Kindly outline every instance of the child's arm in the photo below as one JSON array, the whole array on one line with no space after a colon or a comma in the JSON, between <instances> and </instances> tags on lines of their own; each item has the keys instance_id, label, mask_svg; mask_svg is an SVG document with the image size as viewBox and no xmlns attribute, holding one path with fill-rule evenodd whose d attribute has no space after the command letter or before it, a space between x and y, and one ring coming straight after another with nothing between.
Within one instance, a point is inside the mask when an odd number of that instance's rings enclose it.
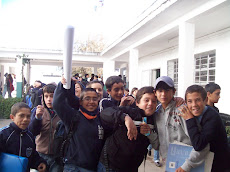
<instances>
[{"instance_id":1,"label":"child's arm","mask_svg":"<svg viewBox=\"0 0 230 172\"><path fill-rule=\"evenodd\" d=\"M132 105L135 101L135 98L131 96L125 96L121 98L120 106L128 106Z\"/></svg>"},{"instance_id":2,"label":"child's arm","mask_svg":"<svg viewBox=\"0 0 230 172\"><path fill-rule=\"evenodd\" d=\"M4 140L2 130L0 133L0 154L4 149L5 145L5 141Z\"/></svg>"},{"instance_id":3,"label":"child's arm","mask_svg":"<svg viewBox=\"0 0 230 172\"><path fill-rule=\"evenodd\" d=\"M193 149L190 154L189 158L187 159L186 160L182 166L175 171L178 172L184 172L184 171L188 172L193 168L200 166L204 161L206 156L207 156L210 150L210 148L209 144L201 151L196 151ZM185 170L183 171L181 170Z\"/></svg>"},{"instance_id":4,"label":"child's arm","mask_svg":"<svg viewBox=\"0 0 230 172\"><path fill-rule=\"evenodd\" d=\"M151 133L146 137L149 139L150 143L154 149L155 150L159 150L159 143L158 134L151 129L150 128L148 124L144 123L143 122L140 126L140 133L144 135L148 133Z\"/></svg>"},{"instance_id":5,"label":"child's arm","mask_svg":"<svg viewBox=\"0 0 230 172\"><path fill-rule=\"evenodd\" d=\"M46 164L44 163L40 163L37 169L39 172L45 172L46 170Z\"/></svg>"},{"instance_id":6,"label":"child's arm","mask_svg":"<svg viewBox=\"0 0 230 172\"><path fill-rule=\"evenodd\" d=\"M35 136L39 135L41 131L42 125L42 116L44 112L44 107L40 105L39 104L33 112L32 111L31 117L31 121L28 128L29 128L29 129L32 133Z\"/></svg>"},{"instance_id":7,"label":"child's arm","mask_svg":"<svg viewBox=\"0 0 230 172\"><path fill-rule=\"evenodd\" d=\"M65 126L69 127L74 116L76 114L74 109L66 102L68 102L68 98L67 91L64 87L63 89L63 84L60 82L57 87L54 93L53 100L53 108L56 112L65 125Z\"/></svg>"},{"instance_id":8,"label":"child's arm","mask_svg":"<svg viewBox=\"0 0 230 172\"><path fill-rule=\"evenodd\" d=\"M116 130L119 125L125 125L128 131L127 133L128 139L133 140L131 139L136 139L137 135L137 129L132 119L139 118L143 117L142 116L141 113L144 113L144 111L138 108L124 107L108 107L102 111L100 115L102 126L104 127L105 131L110 131L110 133L111 133ZM128 116L126 115L129 114Z\"/></svg>"},{"instance_id":9,"label":"child's arm","mask_svg":"<svg viewBox=\"0 0 230 172\"><path fill-rule=\"evenodd\" d=\"M186 121L187 128L190 139L192 143L193 148L197 151L201 151L203 149L212 141L218 136L218 129L222 124L223 126L220 116L217 114L206 114L202 119L202 127L199 126L197 119L193 117L187 106L184 106L180 108L181 113L183 113L179 116L182 116Z\"/></svg>"},{"instance_id":10,"label":"child's arm","mask_svg":"<svg viewBox=\"0 0 230 172\"><path fill-rule=\"evenodd\" d=\"M29 168L36 169L40 172L41 170L41 172L45 172L47 165L46 161L41 157L40 156L36 150L35 151L35 146L34 149L32 156L31 163L31 167Z\"/></svg>"}]
</instances>

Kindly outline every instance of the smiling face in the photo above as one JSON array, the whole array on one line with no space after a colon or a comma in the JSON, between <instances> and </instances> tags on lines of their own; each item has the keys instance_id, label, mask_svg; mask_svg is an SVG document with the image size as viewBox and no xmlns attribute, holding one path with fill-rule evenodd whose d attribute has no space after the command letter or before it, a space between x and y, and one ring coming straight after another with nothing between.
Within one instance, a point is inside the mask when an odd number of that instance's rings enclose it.
<instances>
[{"instance_id":1,"label":"smiling face","mask_svg":"<svg viewBox=\"0 0 230 172\"><path fill-rule=\"evenodd\" d=\"M121 83L114 83L110 91L108 90L107 89L108 95L109 93L111 97L117 101L121 101L122 96L123 98L124 92L124 84L120 82Z\"/></svg>"},{"instance_id":2,"label":"smiling face","mask_svg":"<svg viewBox=\"0 0 230 172\"><path fill-rule=\"evenodd\" d=\"M77 84L76 82L75 87L75 96L80 97L81 92L82 90L78 82Z\"/></svg>"},{"instance_id":3,"label":"smiling face","mask_svg":"<svg viewBox=\"0 0 230 172\"><path fill-rule=\"evenodd\" d=\"M29 108L22 108L14 115L11 114L10 117L11 119L20 129L25 130L28 126L30 122L30 120L31 112Z\"/></svg>"},{"instance_id":4,"label":"smiling face","mask_svg":"<svg viewBox=\"0 0 230 172\"><path fill-rule=\"evenodd\" d=\"M52 106L53 100L53 93L46 93L48 92L44 93L43 97L44 95L44 101L47 107L51 109L53 108L53 104Z\"/></svg>"},{"instance_id":5,"label":"smiling face","mask_svg":"<svg viewBox=\"0 0 230 172\"><path fill-rule=\"evenodd\" d=\"M96 92L94 91L89 91L85 92L85 93L81 101L80 100L80 105L84 107L83 108L87 109L86 110L91 112L97 109L98 105L98 96Z\"/></svg>"},{"instance_id":6,"label":"smiling face","mask_svg":"<svg viewBox=\"0 0 230 172\"><path fill-rule=\"evenodd\" d=\"M155 112L157 104L157 100L154 94L155 93L145 93L140 100L138 104L138 102L136 102L136 105L141 109L145 111L145 115L148 116L152 115Z\"/></svg>"},{"instance_id":7,"label":"smiling face","mask_svg":"<svg viewBox=\"0 0 230 172\"><path fill-rule=\"evenodd\" d=\"M192 92L194 93L187 93L186 96L186 102L189 110L194 116L198 116L201 115L204 109L206 104L205 99L204 101L200 93L196 92Z\"/></svg>"}]
</instances>

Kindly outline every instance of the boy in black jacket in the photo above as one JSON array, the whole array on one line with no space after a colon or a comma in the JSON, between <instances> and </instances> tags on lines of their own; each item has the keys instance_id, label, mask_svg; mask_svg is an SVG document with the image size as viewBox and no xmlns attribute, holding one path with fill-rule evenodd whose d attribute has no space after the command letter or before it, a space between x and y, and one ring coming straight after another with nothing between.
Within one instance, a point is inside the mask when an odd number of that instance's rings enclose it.
<instances>
[{"instance_id":1,"label":"boy in black jacket","mask_svg":"<svg viewBox=\"0 0 230 172\"><path fill-rule=\"evenodd\" d=\"M227 142L227 137L226 132L221 119L217 111L210 107L206 105L206 98L207 94L203 87L198 85L193 85L188 87L185 94L185 99L188 106L183 106L179 108L181 115L186 121L188 132L193 146L196 151L200 151L204 149L210 143L210 151L214 153L214 158L212 166L212 172L230 172L230 166L229 162L230 158L230 151Z\"/></svg>"},{"instance_id":2,"label":"boy in black jacket","mask_svg":"<svg viewBox=\"0 0 230 172\"><path fill-rule=\"evenodd\" d=\"M0 152L9 153L28 158L29 162L28 161L27 172L29 172L31 167L32 168L36 169L40 172L45 172L46 168L46 163L44 159L42 159L36 151L36 146L34 141L34 137L31 132L27 128L30 122L30 117L31 113L30 109L28 105L22 102L18 103L14 104L11 109L11 113L10 116L13 122L9 124L11 125L5 127L1 129L0 134Z\"/></svg>"},{"instance_id":3,"label":"boy in black jacket","mask_svg":"<svg viewBox=\"0 0 230 172\"><path fill-rule=\"evenodd\" d=\"M102 151L100 162L101 162L99 170L100 172L104 172L109 169L110 171L123 172L137 172L138 168L141 164L144 158L147 154L147 148L150 143L153 145L154 149L158 150L159 144L158 138L157 134L154 129L154 120L153 115L156 109L157 104L157 100L155 96L153 87L142 87L138 92L136 98L136 105L140 108L132 108L128 106L113 106L105 108L101 113L101 122L103 127L106 132L110 131L109 136L106 141L105 145ZM146 118L146 122L142 123L143 117ZM132 119L137 126L137 130L136 128L132 121Z\"/></svg>"}]
</instances>

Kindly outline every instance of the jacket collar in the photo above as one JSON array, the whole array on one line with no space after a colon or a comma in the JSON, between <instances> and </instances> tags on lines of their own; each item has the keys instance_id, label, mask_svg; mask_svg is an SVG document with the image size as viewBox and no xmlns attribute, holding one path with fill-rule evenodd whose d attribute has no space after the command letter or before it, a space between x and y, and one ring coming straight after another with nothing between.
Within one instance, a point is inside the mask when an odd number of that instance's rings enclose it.
<instances>
[{"instance_id":1,"label":"jacket collar","mask_svg":"<svg viewBox=\"0 0 230 172\"><path fill-rule=\"evenodd\" d=\"M109 96L111 100L114 105L119 106L120 105L120 101L118 101L114 99L109 95Z\"/></svg>"},{"instance_id":2,"label":"jacket collar","mask_svg":"<svg viewBox=\"0 0 230 172\"><path fill-rule=\"evenodd\" d=\"M10 124L10 128L11 126L15 131L20 132L27 132L28 130L28 128L27 128L24 130L23 130L17 126L14 122L11 122Z\"/></svg>"}]
</instances>

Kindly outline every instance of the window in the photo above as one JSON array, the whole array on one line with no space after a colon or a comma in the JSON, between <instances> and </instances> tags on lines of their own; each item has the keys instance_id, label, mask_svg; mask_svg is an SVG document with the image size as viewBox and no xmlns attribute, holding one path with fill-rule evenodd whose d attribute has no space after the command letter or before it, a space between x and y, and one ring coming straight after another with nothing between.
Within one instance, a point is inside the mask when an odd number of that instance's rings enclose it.
<instances>
[{"instance_id":1,"label":"window","mask_svg":"<svg viewBox=\"0 0 230 172\"><path fill-rule=\"evenodd\" d=\"M174 85L176 90L178 89L178 59L173 59L175 60L171 60L167 62L167 76L171 77L174 82ZM176 93L175 94L177 97L177 90Z\"/></svg>"},{"instance_id":2,"label":"window","mask_svg":"<svg viewBox=\"0 0 230 172\"><path fill-rule=\"evenodd\" d=\"M198 54L195 55L195 83L201 85L201 86L205 86L207 84L211 82L215 82L215 74L216 58L216 54L215 50L211 50L213 51L210 51Z\"/></svg>"}]
</instances>

